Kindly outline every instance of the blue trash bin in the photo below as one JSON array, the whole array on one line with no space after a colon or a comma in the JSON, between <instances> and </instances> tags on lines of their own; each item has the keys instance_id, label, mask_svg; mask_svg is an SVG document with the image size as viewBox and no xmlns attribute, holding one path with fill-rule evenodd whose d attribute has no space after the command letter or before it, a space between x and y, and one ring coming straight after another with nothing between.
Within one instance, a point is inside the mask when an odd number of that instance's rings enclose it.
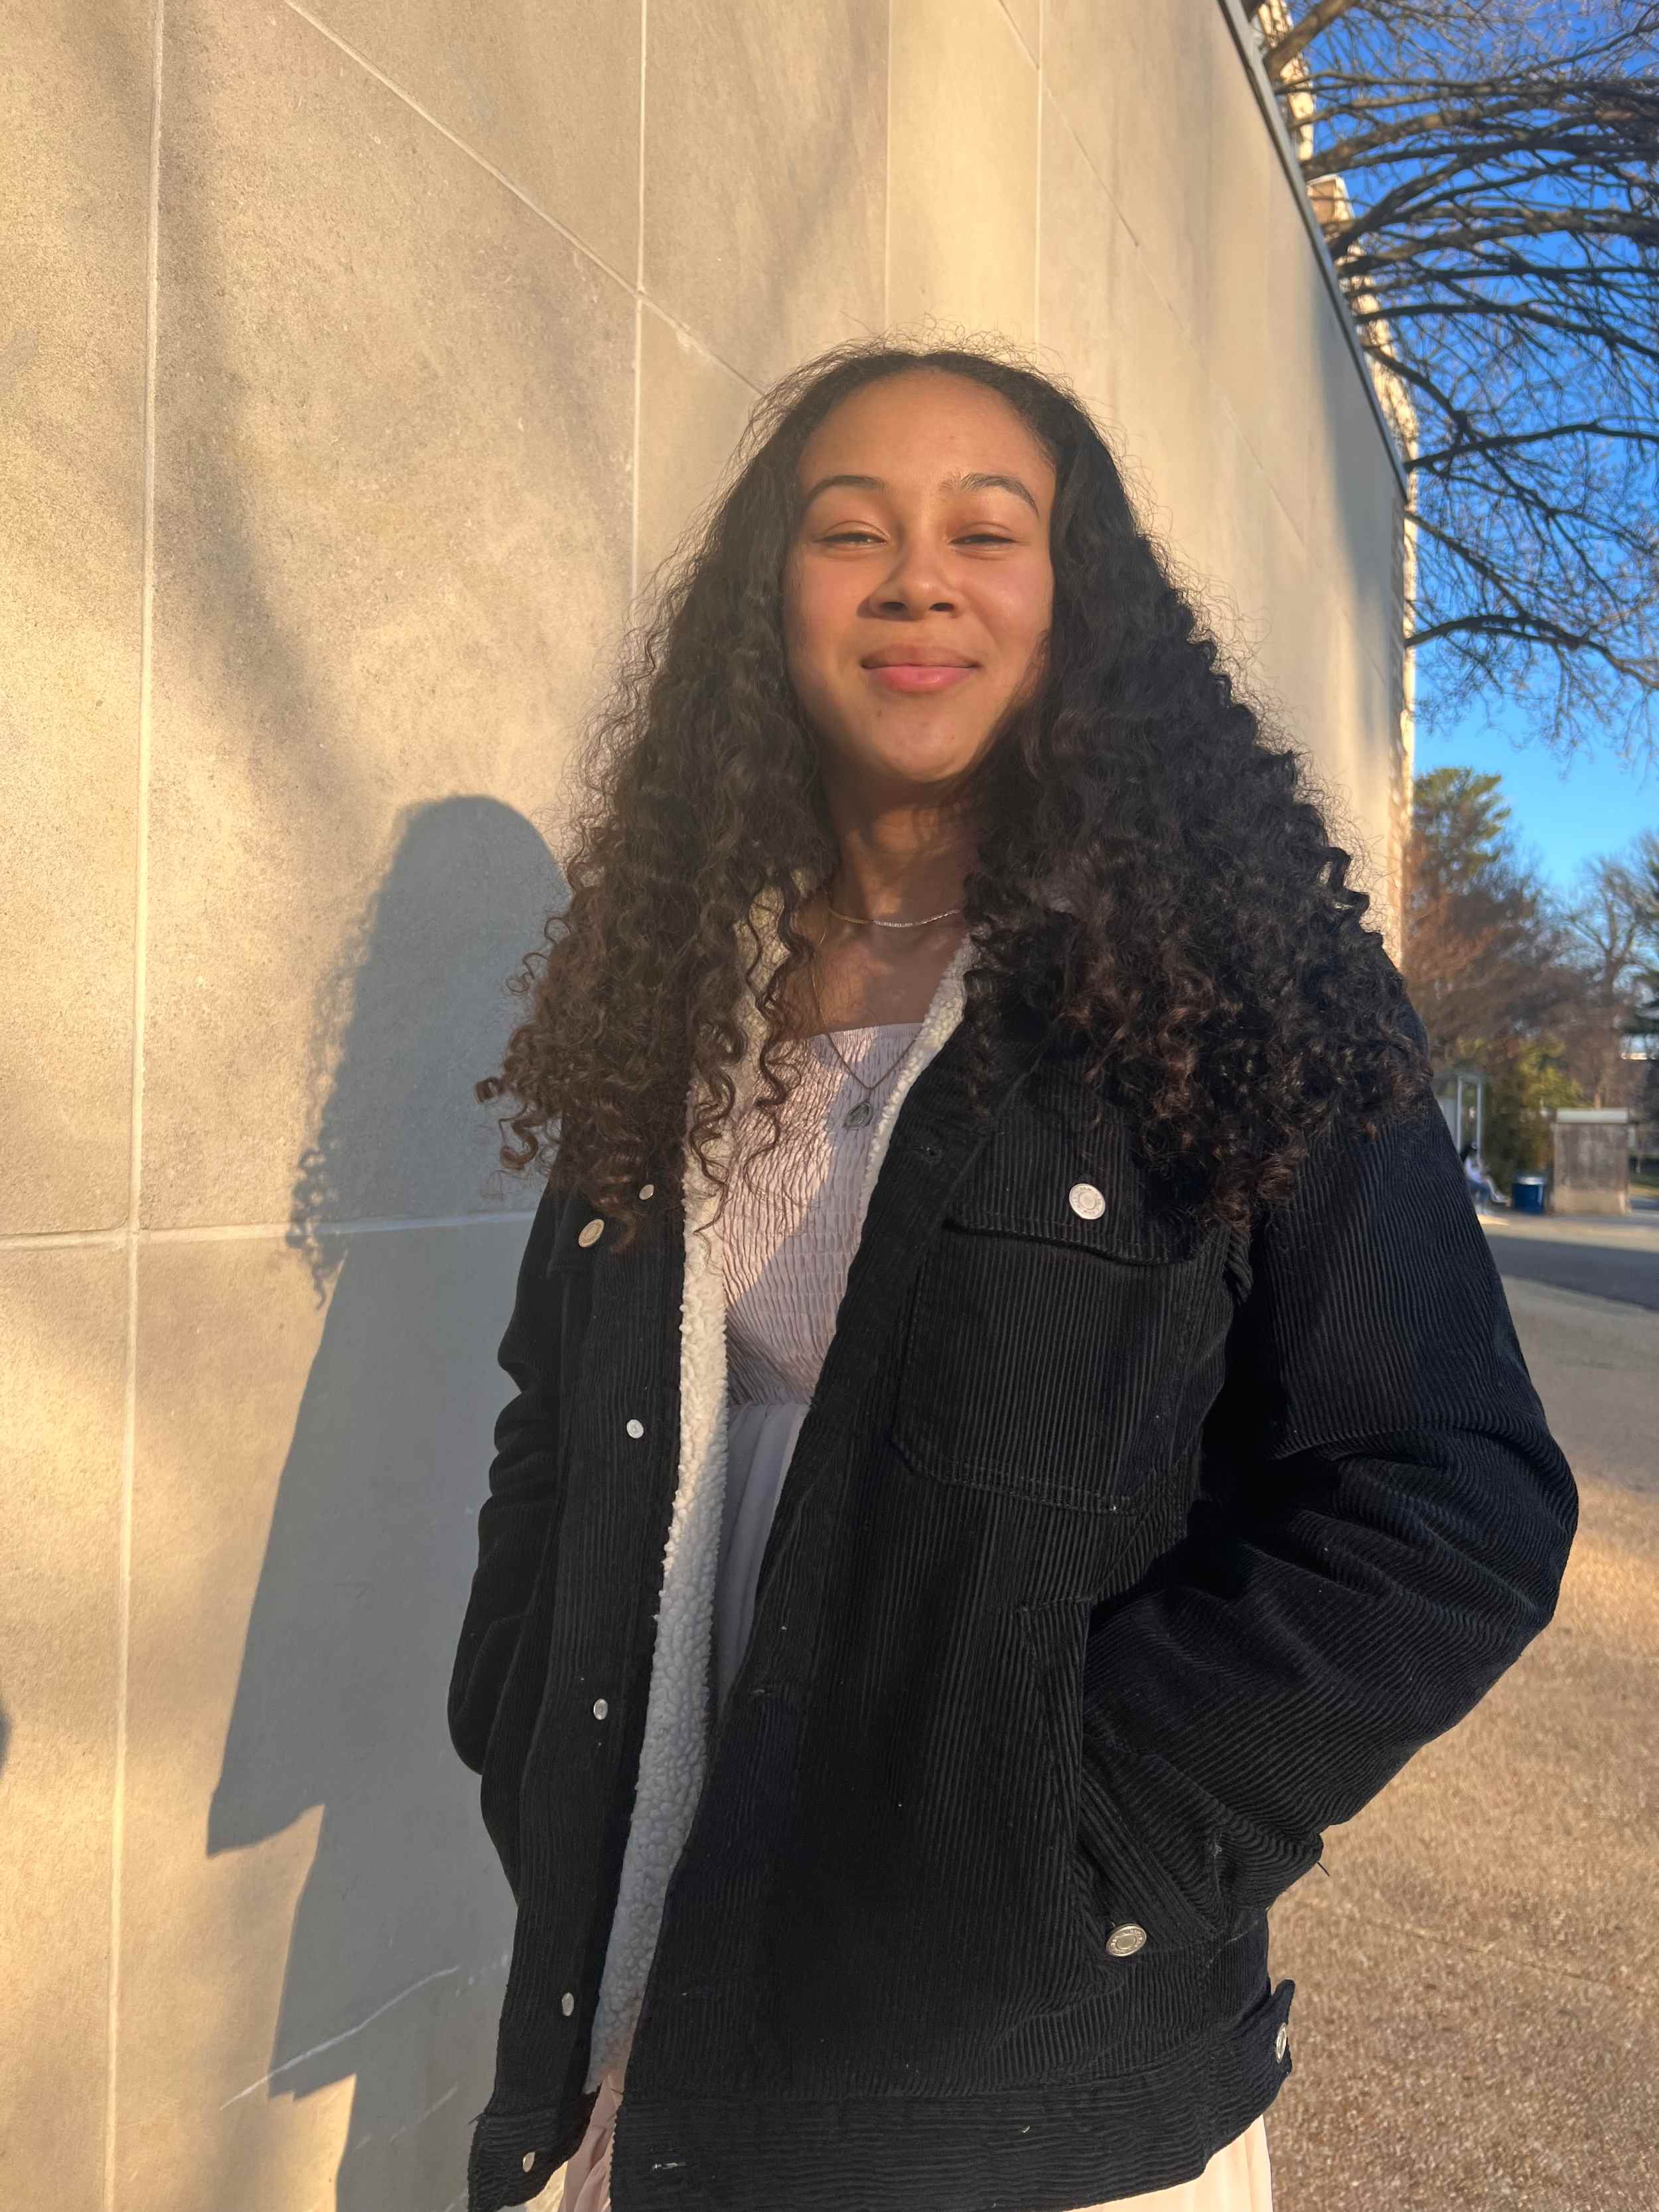
<instances>
[{"instance_id":1,"label":"blue trash bin","mask_svg":"<svg viewBox=\"0 0 1659 2212\"><path fill-rule=\"evenodd\" d=\"M1544 1213L1546 1179L1541 1174L1517 1174L1511 1180L1511 1204L1514 1211L1539 1214Z\"/></svg>"}]
</instances>

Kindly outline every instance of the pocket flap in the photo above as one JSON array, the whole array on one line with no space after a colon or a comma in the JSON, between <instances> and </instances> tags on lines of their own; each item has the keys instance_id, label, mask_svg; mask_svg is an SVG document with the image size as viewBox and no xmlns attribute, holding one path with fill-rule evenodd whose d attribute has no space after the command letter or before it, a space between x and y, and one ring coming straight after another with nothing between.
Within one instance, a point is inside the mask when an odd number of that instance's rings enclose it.
<instances>
[{"instance_id":1,"label":"pocket flap","mask_svg":"<svg viewBox=\"0 0 1659 2212\"><path fill-rule=\"evenodd\" d=\"M1152 1265L1185 1261L1194 1255L1214 1230L1182 1212L1159 1189L1134 1152L1130 1127L1120 1112L1103 1105L1097 1126L1090 1124L1091 1104L1074 1086L1049 1085L991 1139L945 1205L944 1218L956 1226L1071 1245L1117 1260Z\"/></svg>"}]
</instances>

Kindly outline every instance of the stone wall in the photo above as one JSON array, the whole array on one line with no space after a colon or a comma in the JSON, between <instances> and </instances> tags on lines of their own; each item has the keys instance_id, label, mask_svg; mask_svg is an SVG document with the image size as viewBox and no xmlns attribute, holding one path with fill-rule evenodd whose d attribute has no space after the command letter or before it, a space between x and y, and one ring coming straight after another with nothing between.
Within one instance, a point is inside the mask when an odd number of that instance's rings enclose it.
<instances>
[{"instance_id":1,"label":"stone wall","mask_svg":"<svg viewBox=\"0 0 1659 2212\"><path fill-rule=\"evenodd\" d=\"M1131 470L1146 511L1347 810L1380 897L1387 897L1401 743L1392 658L1399 484L1364 375L1228 0L35 0L8 21L3 175L11 275L0 330L8 1085L0 1176L8 1528L0 1569L6 2172L10 2200L74 2212L441 2212L458 2204L469 2121L486 2098L512 1906L444 1729L443 1698L502 1379L493 1364L534 1189L494 1186L495 1126L471 1095L517 1014L501 985L559 901L559 769L640 589L720 475L757 393L823 343L934 323L1017 338L1074 378Z\"/></svg>"}]
</instances>

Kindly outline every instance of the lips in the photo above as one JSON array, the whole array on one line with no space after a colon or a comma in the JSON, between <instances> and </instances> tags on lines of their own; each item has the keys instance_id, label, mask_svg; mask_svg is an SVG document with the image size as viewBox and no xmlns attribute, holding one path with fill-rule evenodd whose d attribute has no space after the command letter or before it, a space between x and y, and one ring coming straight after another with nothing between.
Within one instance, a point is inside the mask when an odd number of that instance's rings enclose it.
<instances>
[{"instance_id":1,"label":"lips","mask_svg":"<svg viewBox=\"0 0 1659 2212\"><path fill-rule=\"evenodd\" d=\"M865 657L860 665L878 686L890 692L917 694L936 693L953 687L974 672L975 665L965 657L945 647L915 641L883 647Z\"/></svg>"},{"instance_id":2,"label":"lips","mask_svg":"<svg viewBox=\"0 0 1659 2212\"><path fill-rule=\"evenodd\" d=\"M884 648L865 657L860 665L872 670L892 666L965 669L975 665L967 657L939 648L906 646Z\"/></svg>"},{"instance_id":3,"label":"lips","mask_svg":"<svg viewBox=\"0 0 1659 2212\"><path fill-rule=\"evenodd\" d=\"M975 671L972 665L957 663L890 661L866 666L866 672L875 684L890 691L917 693L941 691L965 680Z\"/></svg>"}]
</instances>

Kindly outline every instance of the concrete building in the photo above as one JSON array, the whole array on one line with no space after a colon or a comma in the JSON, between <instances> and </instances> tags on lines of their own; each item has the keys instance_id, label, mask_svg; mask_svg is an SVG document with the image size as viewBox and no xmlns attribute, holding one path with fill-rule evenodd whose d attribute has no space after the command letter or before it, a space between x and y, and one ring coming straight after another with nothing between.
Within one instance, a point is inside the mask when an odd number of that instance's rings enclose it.
<instances>
[{"instance_id":1,"label":"concrete building","mask_svg":"<svg viewBox=\"0 0 1659 2212\"><path fill-rule=\"evenodd\" d=\"M1630 1210L1631 1113L1627 1108L1559 1108L1553 1112L1553 1166L1549 1188L1549 1211L1557 1213L1627 1213Z\"/></svg>"},{"instance_id":2,"label":"concrete building","mask_svg":"<svg viewBox=\"0 0 1659 2212\"><path fill-rule=\"evenodd\" d=\"M416 0L38 0L8 21L3 168L10 274L1 327L7 1101L0 1170L7 1535L0 1571L7 2196L69 2212L439 2212L459 2203L469 2119L486 2097L512 1906L444 1729L444 1695L502 1379L493 1364L534 1189L495 1183L495 1124L471 1097L518 1012L501 986L559 900L559 770L637 593L720 475L756 393L818 346L860 332L996 331L1074 377L1247 674L1310 749L1396 943L1399 817L1411 787L1399 651L1403 477L1236 0L605 0L502 9Z\"/></svg>"}]
</instances>

